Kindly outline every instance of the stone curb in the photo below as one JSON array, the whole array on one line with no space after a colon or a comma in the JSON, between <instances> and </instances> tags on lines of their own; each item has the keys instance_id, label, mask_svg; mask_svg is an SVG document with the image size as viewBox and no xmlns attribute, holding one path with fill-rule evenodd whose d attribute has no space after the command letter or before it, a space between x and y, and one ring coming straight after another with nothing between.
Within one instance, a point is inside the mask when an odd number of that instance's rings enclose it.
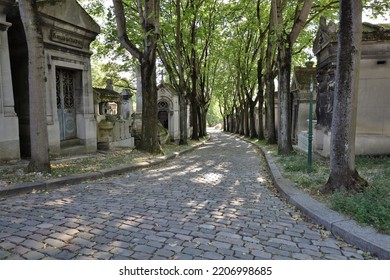
<instances>
[{"instance_id":1,"label":"stone curb","mask_svg":"<svg viewBox=\"0 0 390 280\"><path fill-rule=\"evenodd\" d=\"M76 184L91 180L95 180L134 171L139 169L151 167L173 159L186 153L188 153L206 144L207 139L199 144L168 156L162 156L143 162L125 165L123 165L116 167L104 169L94 172L70 175L65 177L52 178L47 180L34 182L19 183L5 187L0 189L0 197L18 194L28 193L34 191L45 191L69 185Z\"/></svg>"},{"instance_id":2,"label":"stone curb","mask_svg":"<svg viewBox=\"0 0 390 280\"><path fill-rule=\"evenodd\" d=\"M349 243L356 246L362 250L371 253L381 259L390 260L390 236L376 232L375 228L359 226L357 222L342 215L330 209L307 194L299 190L292 181L283 178L279 169L273 159L262 146L245 139L241 138L245 141L252 144L259 150L266 160L273 182L278 191L286 198L288 202L295 206L316 223L323 226L334 235L340 237Z\"/></svg>"}]
</instances>

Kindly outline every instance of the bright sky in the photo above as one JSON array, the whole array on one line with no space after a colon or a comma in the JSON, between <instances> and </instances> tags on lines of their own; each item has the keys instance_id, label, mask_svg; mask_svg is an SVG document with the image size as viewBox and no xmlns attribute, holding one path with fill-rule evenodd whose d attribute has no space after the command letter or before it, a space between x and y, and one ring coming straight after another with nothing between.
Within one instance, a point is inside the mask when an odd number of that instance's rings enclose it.
<instances>
[{"instance_id":1,"label":"bright sky","mask_svg":"<svg viewBox=\"0 0 390 280\"><path fill-rule=\"evenodd\" d=\"M390 23L390 11L388 11L388 13L387 17L383 16L376 19L372 19L367 15L368 14L363 12L363 22L367 22L375 24L380 23Z\"/></svg>"}]
</instances>

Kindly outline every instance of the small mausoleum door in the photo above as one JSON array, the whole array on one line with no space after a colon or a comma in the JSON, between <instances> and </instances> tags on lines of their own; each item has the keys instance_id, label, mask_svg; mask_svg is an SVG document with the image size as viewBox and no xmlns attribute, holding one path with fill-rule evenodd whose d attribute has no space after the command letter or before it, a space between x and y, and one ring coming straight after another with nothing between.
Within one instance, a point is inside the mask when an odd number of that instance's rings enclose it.
<instances>
[{"instance_id":1,"label":"small mausoleum door","mask_svg":"<svg viewBox=\"0 0 390 280\"><path fill-rule=\"evenodd\" d=\"M158 104L158 119L165 129L168 129L169 127L169 122L168 118L169 114L169 104L165 101L159 101Z\"/></svg>"},{"instance_id":2,"label":"small mausoleum door","mask_svg":"<svg viewBox=\"0 0 390 280\"><path fill-rule=\"evenodd\" d=\"M60 132L60 139L65 140L75 138L77 137L76 115L74 81L75 74L72 70L57 68L56 71L56 85L57 107L58 116L59 120Z\"/></svg>"}]
</instances>

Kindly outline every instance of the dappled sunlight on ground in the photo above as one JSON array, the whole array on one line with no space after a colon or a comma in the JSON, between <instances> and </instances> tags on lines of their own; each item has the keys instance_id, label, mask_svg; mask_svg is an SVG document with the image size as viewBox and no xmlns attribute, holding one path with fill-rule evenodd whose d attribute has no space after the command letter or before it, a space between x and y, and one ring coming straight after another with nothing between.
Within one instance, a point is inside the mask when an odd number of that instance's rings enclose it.
<instances>
[{"instance_id":1,"label":"dappled sunlight on ground","mask_svg":"<svg viewBox=\"0 0 390 280\"><path fill-rule=\"evenodd\" d=\"M269 181L267 178L263 177L259 177L255 180L260 183L264 183Z\"/></svg>"},{"instance_id":2,"label":"dappled sunlight on ground","mask_svg":"<svg viewBox=\"0 0 390 280\"><path fill-rule=\"evenodd\" d=\"M192 182L196 183L207 184L205 185L211 186L209 185L215 186L221 183L223 176L224 175L212 172L211 173L207 173L197 177L191 179Z\"/></svg>"},{"instance_id":3,"label":"dappled sunlight on ground","mask_svg":"<svg viewBox=\"0 0 390 280\"><path fill-rule=\"evenodd\" d=\"M0 225L5 228L0 234L0 239L7 239L7 257L15 255L30 259L48 257L59 259L175 259L230 259L325 258L327 251L321 251L319 240L326 242L335 248L331 253L337 252L341 256L336 240L323 238L313 225L306 223L294 209L285 205L272 190L267 187L269 180L260 160L253 151L246 151L246 145L234 138L217 134L212 136L212 142L193 153L178 157L174 160L154 167L107 178L66 187L53 191L11 197L0 204ZM21 246L10 244L20 239Z\"/></svg>"}]
</instances>

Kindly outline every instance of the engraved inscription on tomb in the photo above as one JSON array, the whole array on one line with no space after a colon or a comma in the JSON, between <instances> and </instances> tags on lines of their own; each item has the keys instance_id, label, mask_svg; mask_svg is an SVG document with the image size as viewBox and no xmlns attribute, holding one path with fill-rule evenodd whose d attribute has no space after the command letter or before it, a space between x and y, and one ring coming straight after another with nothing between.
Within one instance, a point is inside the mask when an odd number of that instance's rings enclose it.
<instances>
[{"instance_id":1,"label":"engraved inscription on tomb","mask_svg":"<svg viewBox=\"0 0 390 280\"><path fill-rule=\"evenodd\" d=\"M83 40L74 36L73 35L63 31L53 30L51 30L51 40L54 42L56 42L79 48L82 49L83 47Z\"/></svg>"}]
</instances>

